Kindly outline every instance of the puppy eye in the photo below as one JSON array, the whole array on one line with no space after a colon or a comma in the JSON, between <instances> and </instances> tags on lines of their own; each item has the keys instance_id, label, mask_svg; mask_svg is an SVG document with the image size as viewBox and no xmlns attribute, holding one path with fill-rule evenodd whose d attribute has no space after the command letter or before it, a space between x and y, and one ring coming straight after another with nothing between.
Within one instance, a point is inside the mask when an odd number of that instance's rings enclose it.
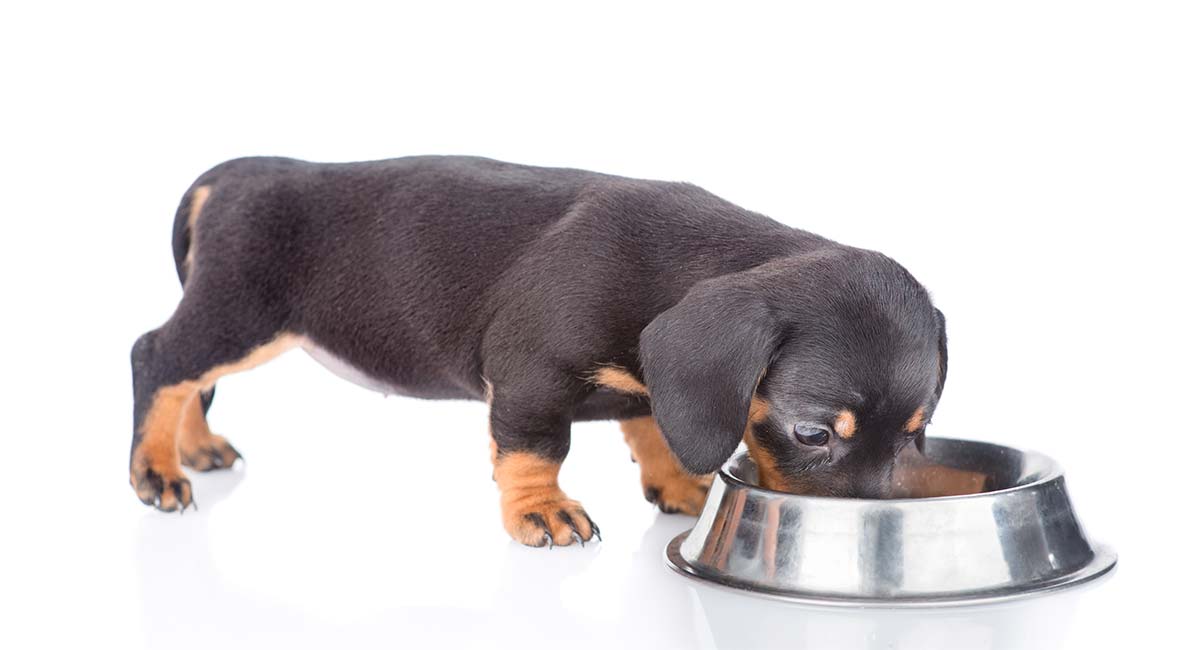
<instances>
[{"instance_id":1,"label":"puppy eye","mask_svg":"<svg viewBox=\"0 0 1200 650\"><path fill-rule=\"evenodd\" d=\"M824 429L802 424L797 424L794 429L794 435L799 442L805 445L812 446L820 446L825 444L829 438L829 433Z\"/></svg>"}]
</instances>

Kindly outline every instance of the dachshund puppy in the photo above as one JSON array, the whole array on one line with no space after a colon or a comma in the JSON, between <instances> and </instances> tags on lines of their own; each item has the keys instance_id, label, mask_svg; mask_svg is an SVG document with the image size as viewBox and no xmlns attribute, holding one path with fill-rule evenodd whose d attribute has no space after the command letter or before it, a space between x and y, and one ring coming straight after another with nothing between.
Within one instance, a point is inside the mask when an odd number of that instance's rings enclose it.
<instances>
[{"instance_id":1,"label":"dachshund puppy","mask_svg":"<svg viewBox=\"0 0 1200 650\"><path fill-rule=\"evenodd\" d=\"M665 511L698 514L714 473L744 439L767 488L816 494L868 497L887 496L895 457L911 441L919 445L944 383L947 362L944 321L923 287L898 264L880 253L851 248L745 210L690 184L637 180L570 169L539 168L468 157L411 157L377 162L321 164L278 158L237 158L202 175L184 195L174 223L174 256L184 295L168 322L138 338L132 349L134 412L130 481L141 501L167 512L194 503L182 465L201 471L231 466L240 454L205 423L217 381L298 346L342 376L382 392L425 398L485 400L489 405L493 460L504 528L518 542L536 546L588 541L600 533L582 506L559 489L558 476L576 420L618 419L641 471L644 495Z\"/></svg>"}]
</instances>

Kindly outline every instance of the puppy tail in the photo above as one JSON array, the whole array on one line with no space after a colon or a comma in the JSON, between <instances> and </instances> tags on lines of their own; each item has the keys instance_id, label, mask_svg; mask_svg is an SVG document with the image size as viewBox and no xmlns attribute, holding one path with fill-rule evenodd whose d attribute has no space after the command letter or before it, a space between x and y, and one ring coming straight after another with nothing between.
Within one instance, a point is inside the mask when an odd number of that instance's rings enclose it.
<instances>
[{"instance_id":1,"label":"puppy tail","mask_svg":"<svg viewBox=\"0 0 1200 650\"><path fill-rule=\"evenodd\" d=\"M193 232L200 216L203 206L211 191L211 186L198 184L188 190L183 197L177 210L173 226L172 241L172 246L176 269L181 284L185 284L188 276L194 264L194 256L193 245L194 236Z\"/></svg>"}]
</instances>

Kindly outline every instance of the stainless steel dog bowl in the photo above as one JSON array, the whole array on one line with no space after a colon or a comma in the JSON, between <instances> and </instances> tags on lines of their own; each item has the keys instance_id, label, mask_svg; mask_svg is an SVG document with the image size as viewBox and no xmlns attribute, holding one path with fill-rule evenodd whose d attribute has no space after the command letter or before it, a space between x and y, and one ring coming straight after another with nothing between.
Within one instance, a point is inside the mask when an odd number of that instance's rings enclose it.
<instances>
[{"instance_id":1,"label":"stainless steel dog bowl","mask_svg":"<svg viewBox=\"0 0 1200 650\"><path fill-rule=\"evenodd\" d=\"M1059 466L1044 455L986 443L930 437L923 457L910 448L901 454L895 474L897 499L877 500L803 496L772 491L757 486L757 471L744 452L731 459L718 475L696 526L672 540L666 551L668 564L681 574L713 584L786 600L822 604L913 606L964 604L1002 600L1054 590L1093 579L1109 571L1117 563L1114 551L1090 544L1074 514Z\"/></svg>"}]
</instances>

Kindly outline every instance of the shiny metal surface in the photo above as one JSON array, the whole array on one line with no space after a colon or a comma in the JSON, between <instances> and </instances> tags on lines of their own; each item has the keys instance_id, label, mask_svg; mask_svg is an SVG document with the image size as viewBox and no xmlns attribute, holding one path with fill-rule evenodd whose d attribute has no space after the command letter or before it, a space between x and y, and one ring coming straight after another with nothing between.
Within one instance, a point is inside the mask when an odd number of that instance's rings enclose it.
<instances>
[{"instance_id":1,"label":"shiny metal surface","mask_svg":"<svg viewBox=\"0 0 1200 650\"><path fill-rule=\"evenodd\" d=\"M896 492L905 498L875 500L801 496L757 488L755 466L743 452L730 460L719 474L696 526L671 541L666 552L668 564L683 575L765 596L810 603L903 606L950 605L1002 600L1058 589L1100 576L1116 565L1116 555L1109 548L1091 545L1075 516L1060 467L1044 455L981 442L930 437L924 458L910 449L901 455L896 472Z\"/></svg>"}]
</instances>

